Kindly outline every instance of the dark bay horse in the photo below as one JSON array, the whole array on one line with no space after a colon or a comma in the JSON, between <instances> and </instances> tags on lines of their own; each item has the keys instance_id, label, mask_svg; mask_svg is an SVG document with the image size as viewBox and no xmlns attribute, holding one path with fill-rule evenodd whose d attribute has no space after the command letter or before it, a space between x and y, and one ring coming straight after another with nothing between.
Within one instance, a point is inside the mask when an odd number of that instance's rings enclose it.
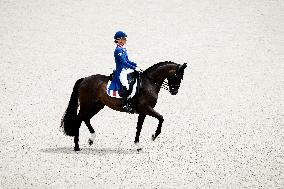
<instances>
[{"instance_id":1,"label":"dark bay horse","mask_svg":"<svg viewBox=\"0 0 284 189\"><path fill-rule=\"evenodd\" d=\"M89 145L93 144L95 132L90 123L90 119L102 109L103 109L105 105L116 111L122 111L122 103L121 99L110 97L107 93L107 84L110 78L109 76L101 75L98 74L77 80L74 86L69 103L61 122L61 126L63 129L65 134L69 136L74 136L74 141L75 145L74 150L79 151L79 129L83 120L91 133L91 137L89 140ZM158 97L158 93L165 83L166 78L168 81L166 84L171 95L176 95L180 86L181 80L183 79L184 71L187 66L186 62L182 65L167 61L158 63L145 70L141 75L143 86L139 94L137 94L133 97L135 113L139 114L138 118L136 135L134 143L137 145L138 151L142 149L139 146L139 138L144 120L147 115L151 116L159 120L159 123L155 133L151 136L154 141L161 132L162 124L164 120L163 116L154 110ZM80 104L79 112L77 114L77 109Z\"/></svg>"}]
</instances>

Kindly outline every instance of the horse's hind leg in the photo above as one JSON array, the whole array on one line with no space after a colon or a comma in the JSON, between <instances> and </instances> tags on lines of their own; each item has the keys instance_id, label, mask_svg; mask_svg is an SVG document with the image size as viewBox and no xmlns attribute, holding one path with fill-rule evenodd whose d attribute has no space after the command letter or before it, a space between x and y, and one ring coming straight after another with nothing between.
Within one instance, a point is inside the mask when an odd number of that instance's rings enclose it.
<instances>
[{"instance_id":1,"label":"horse's hind leg","mask_svg":"<svg viewBox=\"0 0 284 189\"><path fill-rule=\"evenodd\" d=\"M79 146L79 132L80 126L83 120L85 120L85 117L88 112L83 110L84 109L80 109L78 116L78 124L79 124L74 137L74 141L75 145L74 149L75 151L79 151L81 150Z\"/></svg>"},{"instance_id":2,"label":"horse's hind leg","mask_svg":"<svg viewBox=\"0 0 284 189\"><path fill-rule=\"evenodd\" d=\"M95 131L92 126L90 122L90 119L95 115L102 109L104 108L104 105L101 103L96 103L95 106L91 112L90 110L90 113L88 117L89 118L84 119L84 121L89 130L91 134L91 136L88 141L89 145L92 145L94 141L95 137Z\"/></svg>"},{"instance_id":3,"label":"horse's hind leg","mask_svg":"<svg viewBox=\"0 0 284 189\"><path fill-rule=\"evenodd\" d=\"M77 129L76 133L74 137L74 141L75 145L74 150L76 151L80 151L79 142L79 131L81 123L82 122L78 120L79 122L80 123L78 128Z\"/></svg>"},{"instance_id":4,"label":"horse's hind leg","mask_svg":"<svg viewBox=\"0 0 284 189\"><path fill-rule=\"evenodd\" d=\"M90 119L86 120L85 119L85 123L89 130L91 134L91 136L88 141L89 145L92 145L95 138L95 132L90 122Z\"/></svg>"}]
</instances>

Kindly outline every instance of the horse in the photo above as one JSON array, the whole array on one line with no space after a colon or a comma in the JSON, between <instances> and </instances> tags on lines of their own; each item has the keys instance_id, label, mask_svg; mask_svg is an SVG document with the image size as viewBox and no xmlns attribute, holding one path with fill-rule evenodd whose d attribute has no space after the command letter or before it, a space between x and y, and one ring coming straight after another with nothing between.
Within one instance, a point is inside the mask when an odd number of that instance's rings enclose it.
<instances>
[{"instance_id":1,"label":"horse","mask_svg":"<svg viewBox=\"0 0 284 189\"><path fill-rule=\"evenodd\" d=\"M62 128L65 135L74 137L74 142L75 144L74 151L80 151L79 142L79 128L84 121L91 134L89 141L89 145L93 144L95 136L95 132L90 122L90 119L106 106L117 111L123 112L122 105L122 99L111 97L107 94L107 84L110 79L110 76L98 74L79 79L75 82L68 106L62 118L60 127ZM159 122L156 130L152 137L153 142L159 135L164 121L163 115L154 110L158 98L158 94L161 88L165 88L169 91L171 95L177 95L184 73L185 68L187 67L187 63L179 64L170 61L166 61L155 64L144 71L140 74L143 86L139 93L133 97L133 106L137 115L138 113L138 120L136 130L136 134L134 142L136 144L138 152L142 149L139 144L139 138L143 123L146 116L151 116L159 120ZM77 110L80 105L79 111Z\"/></svg>"}]
</instances>

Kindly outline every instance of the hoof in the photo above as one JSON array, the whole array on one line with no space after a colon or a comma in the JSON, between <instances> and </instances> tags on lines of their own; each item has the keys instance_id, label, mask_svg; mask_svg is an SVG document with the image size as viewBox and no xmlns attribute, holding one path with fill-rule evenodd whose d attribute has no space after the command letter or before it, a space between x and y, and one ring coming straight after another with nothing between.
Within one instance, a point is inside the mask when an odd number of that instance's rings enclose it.
<instances>
[{"instance_id":1,"label":"hoof","mask_svg":"<svg viewBox=\"0 0 284 189\"><path fill-rule=\"evenodd\" d=\"M137 148L138 153L139 152L143 149L142 148L138 142L136 143L135 144Z\"/></svg>"},{"instance_id":2,"label":"hoof","mask_svg":"<svg viewBox=\"0 0 284 189\"><path fill-rule=\"evenodd\" d=\"M90 146L93 144L93 141L90 139L89 138L88 143Z\"/></svg>"},{"instance_id":3,"label":"hoof","mask_svg":"<svg viewBox=\"0 0 284 189\"><path fill-rule=\"evenodd\" d=\"M156 138L154 134L152 136L152 141L155 141Z\"/></svg>"},{"instance_id":4,"label":"hoof","mask_svg":"<svg viewBox=\"0 0 284 189\"><path fill-rule=\"evenodd\" d=\"M74 147L74 151L80 151L82 150L78 147Z\"/></svg>"}]
</instances>

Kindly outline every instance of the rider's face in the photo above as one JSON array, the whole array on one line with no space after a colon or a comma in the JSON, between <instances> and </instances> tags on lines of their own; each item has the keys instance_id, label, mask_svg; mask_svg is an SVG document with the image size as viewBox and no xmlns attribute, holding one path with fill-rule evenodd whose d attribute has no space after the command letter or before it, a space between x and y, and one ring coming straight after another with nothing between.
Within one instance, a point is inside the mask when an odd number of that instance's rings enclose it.
<instances>
[{"instance_id":1,"label":"rider's face","mask_svg":"<svg viewBox=\"0 0 284 189\"><path fill-rule=\"evenodd\" d=\"M125 45L127 41L128 40L124 37L120 39L119 38L118 43L123 46L124 45Z\"/></svg>"}]
</instances>

